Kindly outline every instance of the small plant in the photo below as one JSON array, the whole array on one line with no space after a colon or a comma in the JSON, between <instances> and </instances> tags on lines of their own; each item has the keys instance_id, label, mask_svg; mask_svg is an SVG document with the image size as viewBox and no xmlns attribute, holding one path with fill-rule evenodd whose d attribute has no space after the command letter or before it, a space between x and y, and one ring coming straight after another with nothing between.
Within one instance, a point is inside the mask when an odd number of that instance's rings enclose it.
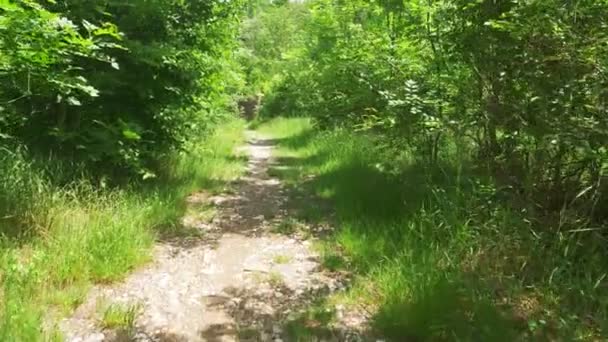
<instances>
[{"instance_id":1,"label":"small plant","mask_svg":"<svg viewBox=\"0 0 608 342\"><path fill-rule=\"evenodd\" d=\"M295 227L292 221L290 220L285 220L287 221L283 221L279 224L273 229L273 232L286 235L291 234L295 232Z\"/></svg>"},{"instance_id":2,"label":"small plant","mask_svg":"<svg viewBox=\"0 0 608 342\"><path fill-rule=\"evenodd\" d=\"M322 263L324 267L331 271L337 271L346 267L346 263L345 259L341 256L336 254L329 254L329 253L322 256Z\"/></svg>"},{"instance_id":3,"label":"small plant","mask_svg":"<svg viewBox=\"0 0 608 342\"><path fill-rule=\"evenodd\" d=\"M332 324L335 320L335 310L327 306L327 303L314 303L312 306L288 320L286 327L286 333L290 341L306 341L329 340L333 340L334 332L332 329Z\"/></svg>"},{"instance_id":4,"label":"small plant","mask_svg":"<svg viewBox=\"0 0 608 342\"><path fill-rule=\"evenodd\" d=\"M291 218L289 218L281 222L276 226L274 227L273 232L278 234L289 235L293 234L301 230L302 226L302 224L295 219Z\"/></svg>"},{"instance_id":5,"label":"small plant","mask_svg":"<svg viewBox=\"0 0 608 342\"><path fill-rule=\"evenodd\" d=\"M252 279L256 282L254 283L260 284L264 283L264 282L266 278L264 272L256 271L255 271L251 273L252 277Z\"/></svg>"},{"instance_id":6,"label":"small plant","mask_svg":"<svg viewBox=\"0 0 608 342\"><path fill-rule=\"evenodd\" d=\"M191 205L188 209L186 215L193 220L197 221L195 222L210 223L214 219L217 214L217 208L210 204L200 204L196 205Z\"/></svg>"},{"instance_id":7,"label":"small plant","mask_svg":"<svg viewBox=\"0 0 608 342\"><path fill-rule=\"evenodd\" d=\"M254 328L248 327L244 327L246 328L239 329L238 332L239 339L244 340L251 340L256 341L260 340L260 331Z\"/></svg>"},{"instance_id":8,"label":"small plant","mask_svg":"<svg viewBox=\"0 0 608 342\"><path fill-rule=\"evenodd\" d=\"M285 255L277 255L273 257L272 261L276 264L286 264L291 262L292 258L292 257Z\"/></svg>"},{"instance_id":9,"label":"small plant","mask_svg":"<svg viewBox=\"0 0 608 342\"><path fill-rule=\"evenodd\" d=\"M130 336L135 330L135 322L138 315L141 310L141 305L137 304L121 305L123 304L111 304L104 309L101 321L102 327L106 329L119 330Z\"/></svg>"},{"instance_id":10,"label":"small plant","mask_svg":"<svg viewBox=\"0 0 608 342\"><path fill-rule=\"evenodd\" d=\"M326 242L319 242L314 245L314 249L319 253L322 265L330 271L336 271L347 268L347 261L338 248L330 243Z\"/></svg>"},{"instance_id":11,"label":"small plant","mask_svg":"<svg viewBox=\"0 0 608 342\"><path fill-rule=\"evenodd\" d=\"M276 287L281 287L285 285L284 279L281 273L276 271L273 271L269 273L268 278L268 282L271 286Z\"/></svg>"}]
</instances>

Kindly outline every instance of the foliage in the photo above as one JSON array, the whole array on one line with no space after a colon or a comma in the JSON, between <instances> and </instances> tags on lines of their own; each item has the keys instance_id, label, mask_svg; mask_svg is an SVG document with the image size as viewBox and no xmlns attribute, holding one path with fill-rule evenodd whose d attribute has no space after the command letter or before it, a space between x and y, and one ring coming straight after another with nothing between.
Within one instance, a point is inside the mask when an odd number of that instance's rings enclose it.
<instances>
[{"instance_id":1,"label":"foliage","mask_svg":"<svg viewBox=\"0 0 608 342\"><path fill-rule=\"evenodd\" d=\"M604 220L607 200L604 195L607 166L608 119L605 114L606 46L605 30L608 6L605 2L587 1L565 4L560 1L465 1L455 0L433 1L358 1L316 0L308 2L309 14L299 27L306 32L304 42L289 51L298 51L293 63L284 69L283 82L276 84L265 104L265 113L313 113L321 127L347 126L363 131L383 132L396 145L406 145L417 149L419 157L433 163L447 154L453 136L461 153L475 156L483 172L491 172L508 189L529 204L527 210L546 212L565 211L573 213L572 220Z\"/></svg>"},{"instance_id":2,"label":"foliage","mask_svg":"<svg viewBox=\"0 0 608 342\"><path fill-rule=\"evenodd\" d=\"M179 235L188 230L180 224L186 210L184 198L194 191L220 189L240 175L244 168L243 161L233 157L234 149L243 142L243 121L232 121L221 125L215 133L193 144L197 148L190 148L188 152L174 153L156 182L147 182L145 186L134 184L122 189L96 184L85 178L65 186L58 186L48 179L48 173L23 153L0 159L0 173L5 176L0 180L0 312L0 341L41 341L60 340L53 324L81 304L92 284L119 280L129 271L149 260L152 245L155 239ZM115 309L104 313L104 325L131 325L132 313ZM53 160L48 160L47 165L53 165Z\"/></svg>"},{"instance_id":3,"label":"foliage","mask_svg":"<svg viewBox=\"0 0 608 342\"><path fill-rule=\"evenodd\" d=\"M243 90L246 96L266 93L276 84L283 82L287 70L297 56L303 45L305 38L302 28L308 17L305 7L300 3L280 3L276 1L271 2L264 0L257 3L251 0L249 15L242 21L240 38L241 42L237 60L244 69L246 86Z\"/></svg>"},{"instance_id":4,"label":"foliage","mask_svg":"<svg viewBox=\"0 0 608 342\"><path fill-rule=\"evenodd\" d=\"M122 333L130 338L134 338L135 326L135 321L141 309L141 305L133 304L129 305L109 304L103 310L101 321L104 328L118 330L122 331Z\"/></svg>"},{"instance_id":5,"label":"foliage","mask_svg":"<svg viewBox=\"0 0 608 342\"><path fill-rule=\"evenodd\" d=\"M355 273L348 291L326 300L331 310L336 304L344 306L346 311L363 309L370 316L377 335L392 341L417 340L512 341L527 340L542 341L565 340L573 341L602 340L607 336L606 325L608 321L604 240L601 235L588 232L563 232L557 236L545 226L532 221L528 213L513 209L497 189L491 177L480 177L471 165L459 172L460 156L455 151L439 164L429 164L419 160L415 149L389 146L382 135L366 133L352 134L351 129L317 130L307 118L277 118L261 124L258 130L280 142L279 156L290 160L288 169L283 167L278 174L295 191L311 191L318 199L302 201L302 209L294 214L294 219L304 217L314 224L335 226L335 232L324 239L320 254L329 269ZM330 216L319 212L318 201L331 201L336 219L326 222ZM315 326L315 338L323 339L331 325Z\"/></svg>"},{"instance_id":6,"label":"foliage","mask_svg":"<svg viewBox=\"0 0 608 342\"><path fill-rule=\"evenodd\" d=\"M237 85L238 74L227 71L233 67L232 48L240 2L196 0L190 1L135 1L127 3L118 2L46 1L22 0L0 2L0 80L2 87L0 94L0 132L3 140L11 139L26 145L32 153L85 163L101 173L117 176L126 172L147 178L154 175L157 160L183 144L190 136L204 132L230 104L225 92L229 88Z\"/></svg>"},{"instance_id":7,"label":"foliage","mask_svg":"<svg viewBox=\"0 0 608 342\"><path fill-rule=\"evenodd\" d=\"M339 215L339 228L327 249L344 251L350 259L350 268L372 285L362 284L361 296L370 308L379 303L376 328L393 339L512 339L514 335L530 339L600 339L605 336L606 274L602 266L608 259L605 248L607 226L608 117L606 113L607 45L608 5L605 1L423 0L313 0L305 2L306 15L294 24L305 33L297 45L289 48L293 58L282 66L282 78L268 89L262 112L267 118L279 115L312 116L315 128L298 132L301 121L273 121L260 127L273 134L288 132L281 141L292 156L302 152L302 164L280 175L294 181L314 173L313 188L319 196L331 198Z\"/></svg>"}]
</instances>

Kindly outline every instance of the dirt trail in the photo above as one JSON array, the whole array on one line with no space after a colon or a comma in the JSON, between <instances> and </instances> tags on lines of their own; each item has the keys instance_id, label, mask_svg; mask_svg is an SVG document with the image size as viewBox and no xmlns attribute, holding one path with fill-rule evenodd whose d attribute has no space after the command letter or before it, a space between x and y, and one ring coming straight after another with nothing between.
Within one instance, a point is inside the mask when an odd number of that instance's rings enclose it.
<instances>
[{"instance_id":1,"label":"dirt trail","mask_svg":"<svg viewBox=\"0 0 608 342\"><path fill-rule=\"evenodd\" d=\"M271 162L272 142L257 138L253 132L247 132L250 141L243 149L249 157L247 175L237 182L234 194L209 197L202 194L194 195L188 200L194 205L210 203L217 208L217 214L211 223L200 222L194 217L186 217L185 222L190 226L204 231L201 238L160 242L156 247L152 264L132 274L122 284L96 287L72 317L61 322L61 328L68 341L276 341L287 340L281 323L299 307L303 307L322 292L332 291L341 286L339 281L321 272L315 253L311 249L311 242L272 233L273 228L285 220L287 215L286 192L277 179L269 176L267 171ZM103 310L98 309L109 304L138 307L133 332L119 332L101 328ZM338 340L351 339L344 336Z\"/></svg>"}]
</instances>

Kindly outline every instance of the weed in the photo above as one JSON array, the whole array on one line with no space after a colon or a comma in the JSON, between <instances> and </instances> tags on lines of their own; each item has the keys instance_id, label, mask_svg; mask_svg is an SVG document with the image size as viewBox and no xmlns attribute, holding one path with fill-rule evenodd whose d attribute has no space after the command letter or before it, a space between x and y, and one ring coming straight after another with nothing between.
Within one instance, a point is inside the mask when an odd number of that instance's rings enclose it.
<instances>
[{"instance_id":1,"label":"weed","mask_svg":"<svg viewBox=\"0 0 608 342\"><path fill-rule=\"evenodd\" d=\"M272 231L275 233L285 235L291 235L295 233L307 233L305 229L307 227L297 220L293 218L287 218L274 227Z\"/></svg>"},{"instance_id":2,"label":"weed","mask_svg":"<svg viewBox=\"0 0 608 342\"><path fill-rule=\"evenodd\" d=\"M277 225L274 227L273 232L278 233L276 234L290 235L296 232L297 228L297 226L294 221L288 219L281 222Z\"/></svg>"},{"instance_id":3,"label":"weed","mask_svg":"<svg viewBox=\"0 0 608 342\"><path fill-rule=\"evenodd\" d=\"M332 337L335 337L331 326L335 319L335 311L322 302L317 302L313 304L306 310L289 319L286 325L286 332L290 341L306 341L329 340L333 340Z\"/></svg>"},{"instance_id":4,"label":"weed","mask_svg":"<svg viewBox=\"0 0 608 342\"><path fill-rule=\"evenodd\" d=\"M138 315L141 310L141 305L135 304L127 305L115 304L111 304L104 309L100 323L104 329L119 330L131 336L135 331L135 322Z\"/></svg>"},{"instance_id":5,"label":"weed","mask_svg":"<svg viewBox=\"0 0 608 342\"><path fill-rule=\"evenodd\" d=\"M253 279L257 284L261 284L265 282L267 279L268 278L264 272L257 271L253 271L251 274Z\"/></svg>"},{"instance_id":6,"label":"weed","mask_svg":"<svg viewBox=\"0 0 608 342\"><path fill-rule=\"evenodd\" d=\"M261 333L258 329L252 328L246 327L248 328L242 328L238 329L238 334L239 340L244 341L259 341L261 338Z\"/></svg>"},{"instance_id":7,"label":"weed","mask_svg":"<svg viewBox=\"0 0 608 342\"><path fill-rule=\"evenodd\" d=\"M189 218L197 222L210 223L217 214L217 209L215 206L204 203L202 204L190 205L186 213Z\"/></svg>"},{"instance_id":8,"label":"weed","mask_svg":"<svg viewBox=\"0 0 608 342\"><path fill-rule=\"evenodd\" d=\"M273 257L272 261L276 264L287 264L291 262L292 258L291 256L283 255L277 255Z\"/></svg>"},{"instance_id":9,"label":"weed","mask_svg":"<svg viewBox=\"0 0 608 342\"><path fill-rule=\"evenodd\" d=\"M332 271L336 271L345 269L348 265L348 261L343 254L334 241L321 240L317 240L313 245L313 249L317 252L320 258L321 263L327 270Z\"/></svg>"},{"instance_id":10,"label":"weed","mask_svg":"<svg viewBox=\"0 0 608 342\"><path fill-rule=\"evenodd\" d=\"M275 271L271 271L268 275L267 280L269 284L273 287L277 288L282 287L285 285L283 275L279 272Z\"/></svg>"}]
</instances>

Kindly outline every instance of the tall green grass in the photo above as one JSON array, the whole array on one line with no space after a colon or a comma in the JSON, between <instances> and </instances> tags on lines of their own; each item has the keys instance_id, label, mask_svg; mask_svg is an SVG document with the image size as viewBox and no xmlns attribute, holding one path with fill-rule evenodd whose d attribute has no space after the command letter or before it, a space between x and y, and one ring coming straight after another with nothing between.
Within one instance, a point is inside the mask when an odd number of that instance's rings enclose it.
<instances>
[{"instance_id":1,"label":"tall green grass","mask_svg":"<svg viewBox=\"0 0 608 342\"><path fill-rule=\"evenodd\" d=\"M278 118L259 125L259 131L276 139L280 147L276 155L285 165L273 171L296 189L307 189L319 197L330 200L336 213L336 232L325 241L322 255L332 268L343 266L356 275L353 285L343 300L352 304L363 304L373 312L373 327L382 335L394 341L413 340L507 341L522 340L599 340L608 337L608 286L605 266L608 262L604 238L595 230L560 231L548 221L544 222L504 196L490 178L474 172L467 157L454 154L445 156L442 163L429 164L410 150L397 150L380 137L346 130L318 132L307 118ZM307 218L322 219L322 215L305 214Z\"/></svg>"},{"instance_id":2,"label":"tall green grass","mask_svg":"<svg viewBox=\"0 0 608 342\"><path fill-rule=\"evenodd\" d=\"M96 184L84 180L61 186L54 185L45 171L33 162L21 151L4 151L0 156L0 286L0 341L26 341L61 340L53 322L79 305L85 297L88 288L94 283L115 281L149 260L151 248L156 238L180 230L180 219L186 210L185 197L191 192L202 189L214 190L222 187L239 176L243 169L243 162L234 156L234 149L243 142L242 130L245 124L241 121L233 121L219 127L213 135L202 141L192 142L186 151L166 161L165 174L158 179L122 188L110 188L102 183Z\"/></svg>"}]
</instances>

